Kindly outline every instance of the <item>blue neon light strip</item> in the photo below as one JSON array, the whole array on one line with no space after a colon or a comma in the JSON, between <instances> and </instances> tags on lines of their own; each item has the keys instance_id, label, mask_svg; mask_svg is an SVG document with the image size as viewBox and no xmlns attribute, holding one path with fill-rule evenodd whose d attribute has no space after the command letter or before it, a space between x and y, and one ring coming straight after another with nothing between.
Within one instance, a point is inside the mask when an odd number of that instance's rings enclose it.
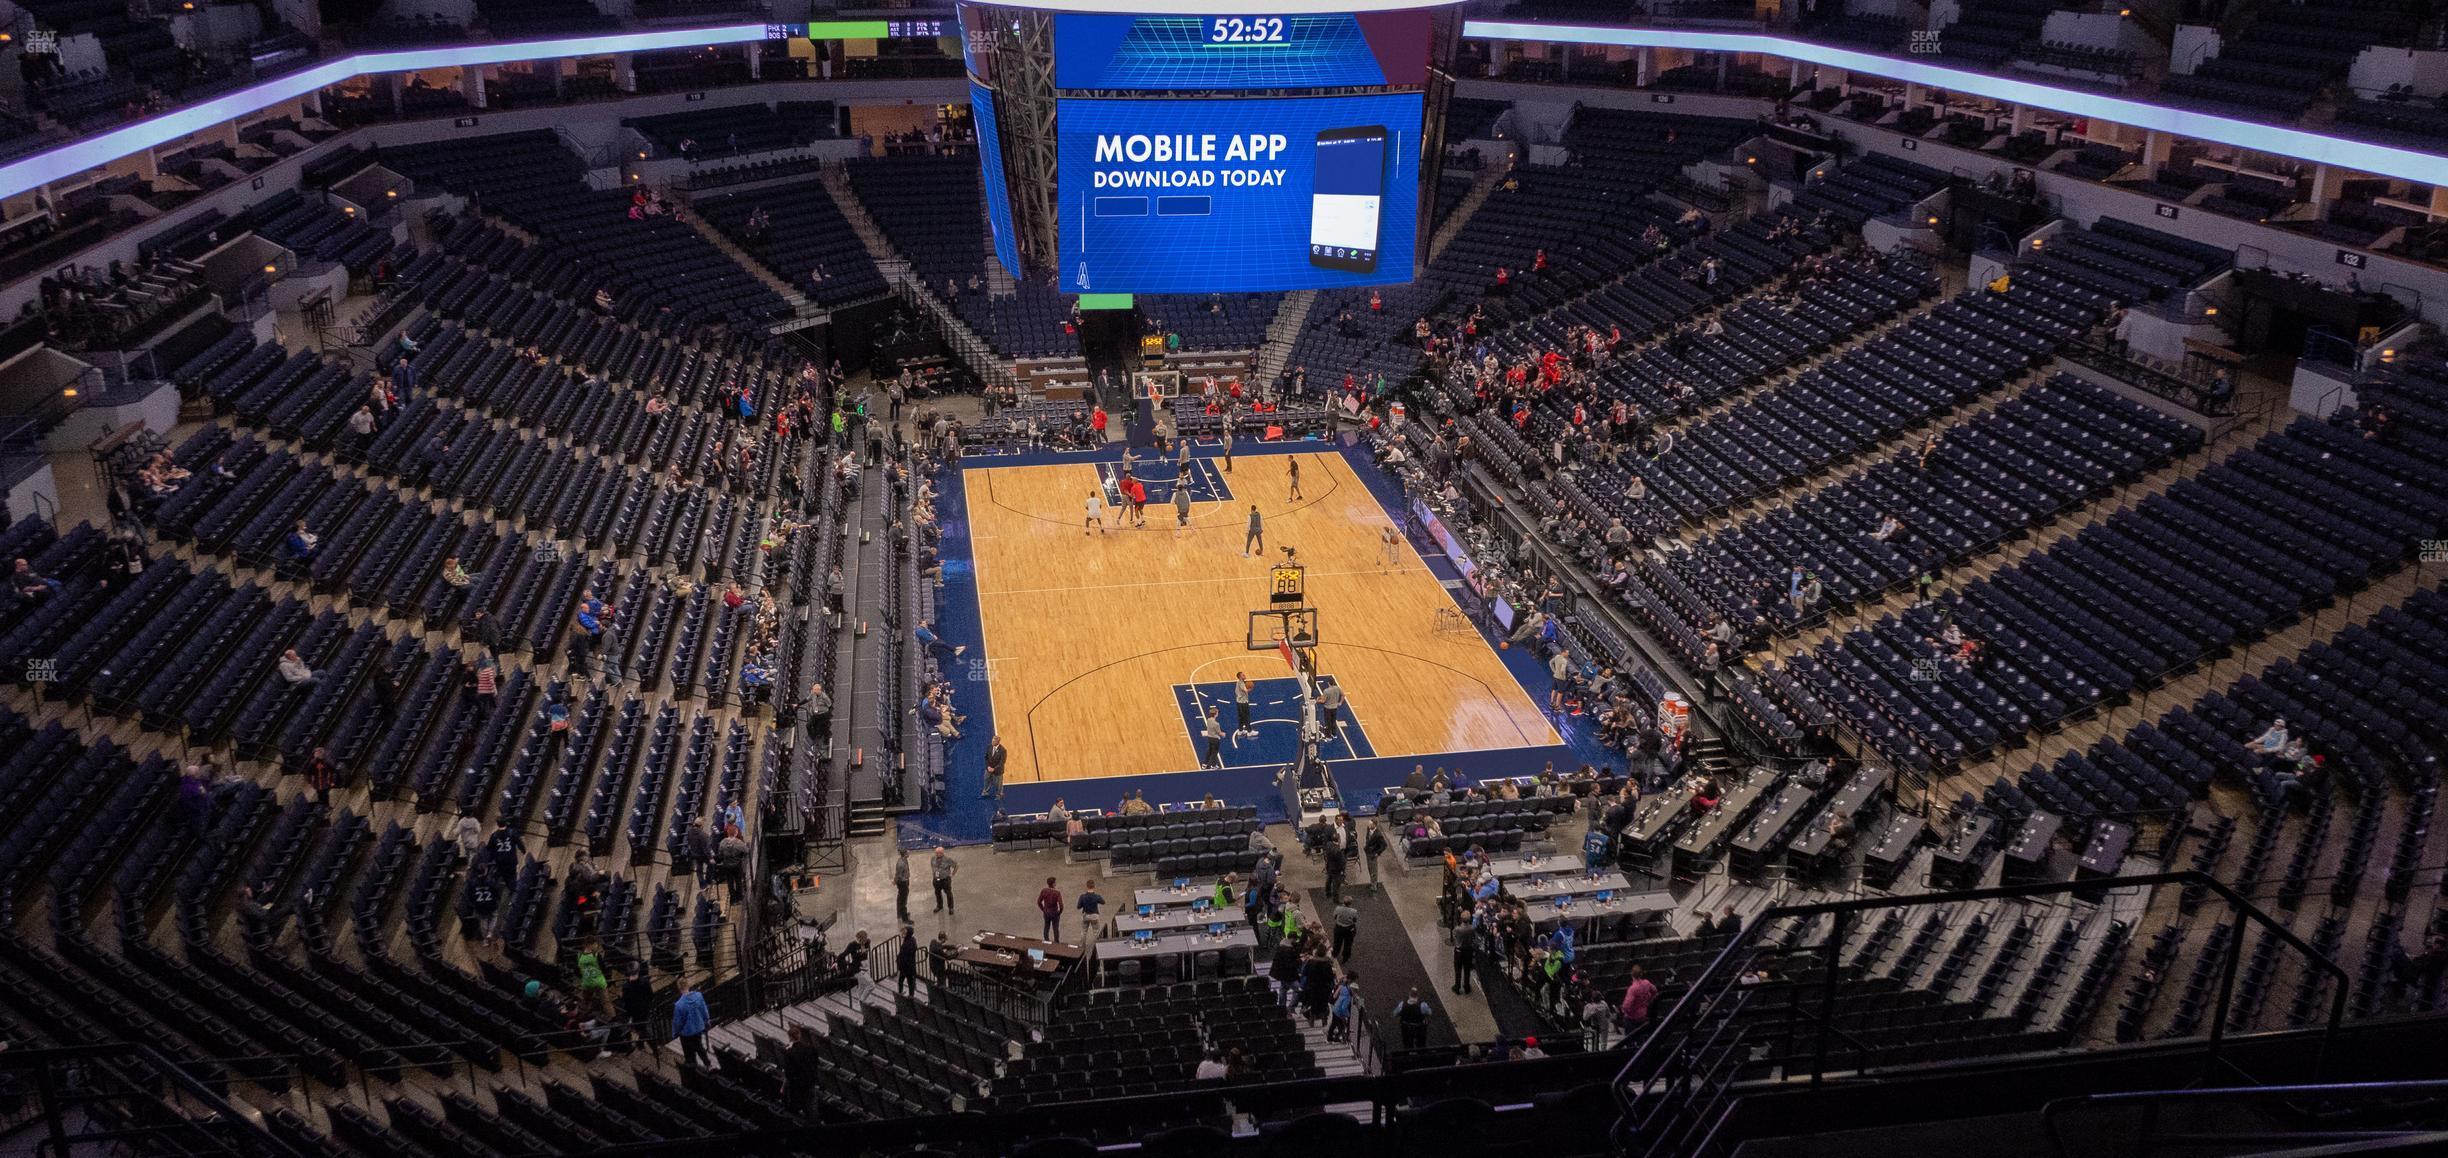
<instances>
[{"instance_id":1,"label":"blue neon light strip","mask_svg":"<svg viewBox=\"0 0 2448 1158\"><path fill-rule=\"evenodd\" d=\"M696 29L611 34L355 54L314 66L0 166L0 197L10 196L60 180L218 124L346 81L357 75L741 43L766 39L764 24L743 24Z\"/></svg>"},{"instance_id":2,"label":"blue neon light strip","mask_svg":"<svg viewBox=\"0 0 2448 1158\"><path fill-rule=\"evenodd\" d=\"M1495 40L1756 53L1788 58L2271 153L2435 186L2448 184L2448 156L2338 137L1766 34L1469 20L1462 35ZM357 75L751 42L767 37L765 24L742 24L699 29L626 33L356 54L323 63L0 166L0 197L13 196L262 109L345 81Z\"/></svg>"},{"instance_id":3,"label":"blue neon light strip","mask_svg":"<svg viewBox=\"0 0 2448 1158\"><path fill-rule=\"evenodd\" d=\"M1473 38L1622 47L1653 47L1772 55L2092 118L2435 186L2448 184L2448 156L2331 136L2200 112L1766 34L1467 20L1462 35Z\"/></svg>"}]
</instances>

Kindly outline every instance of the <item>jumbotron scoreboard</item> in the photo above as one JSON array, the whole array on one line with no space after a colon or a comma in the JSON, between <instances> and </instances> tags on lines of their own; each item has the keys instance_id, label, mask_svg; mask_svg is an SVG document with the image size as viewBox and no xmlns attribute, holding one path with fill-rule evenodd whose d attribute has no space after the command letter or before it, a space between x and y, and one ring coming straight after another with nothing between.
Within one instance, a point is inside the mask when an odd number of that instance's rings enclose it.
<instances>
[{"instance_id":1,"label":"jumbotron scoreboard","mask_svg":"<svg viewBox=\"0 0 2448 1158\"><path fill-rule=\"evenodd\" d=\"M1414 278L1428 237L1421 207L1436 178L1456 18L1443 5L1305 11L1300 4L1269 3L1246 11L1152 13L1115 10L1111 0L1051 0L1055 7L963 3L959 12L997 259L1017 275L1047 277L1068 293L1175 293L1273 291L1401 283Z\"/></svg>"}]
</instances>

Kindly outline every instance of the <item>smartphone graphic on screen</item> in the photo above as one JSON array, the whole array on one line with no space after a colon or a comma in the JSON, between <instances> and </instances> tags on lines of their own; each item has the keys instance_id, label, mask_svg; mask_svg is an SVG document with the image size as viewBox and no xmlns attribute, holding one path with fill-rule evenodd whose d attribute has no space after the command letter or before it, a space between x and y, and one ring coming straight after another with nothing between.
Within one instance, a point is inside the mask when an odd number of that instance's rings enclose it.
<instances>
[{"instance_id":1,"label":"smartphone graphic on screen","mask_svg":"<svg viewBox=\"0 0 2448 1158\"><path fill-rule=\"evenodd\" d=\"M1387 129L1379 125L1325 129L1316 136L1310 259L1313 266L1351 272L1369 273L1377 270L1387 154Z\"/></svg>"}]
</instances>

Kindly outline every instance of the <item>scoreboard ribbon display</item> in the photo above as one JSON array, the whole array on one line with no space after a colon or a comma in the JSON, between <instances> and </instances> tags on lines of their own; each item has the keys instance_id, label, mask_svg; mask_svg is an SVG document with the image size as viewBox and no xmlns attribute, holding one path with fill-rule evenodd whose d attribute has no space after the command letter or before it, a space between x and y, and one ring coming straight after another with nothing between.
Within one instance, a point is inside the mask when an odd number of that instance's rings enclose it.
<instances>
[{"instance_id":1,"label":"scoreboard ribbon display","mask_svg":"<svg viewBox=\"0 0 2448 1158\"><path fill-rule=\"evenodd\" d=\"M1417 239L1423 97L1417 92L1316 98L1063 99L1057 104L1060 287L1067 292L1201 293L1259 291L1397 283L1411 280Z\"/></svg>"},{"instance_id":2,"label":"scoreboard ribbon display","mask_svg":"<svg viewBox=\"0 0 2448 1158\"><path fill-rule=\"evenodd\" d=\"M1334 87L1414 86L1425 82L1431 21L1424 10L1353 14L1146 15L1064 14L1056 18L1054 43L1057 89L1202 90L1294 89Z\"/></svg>"}]
</instances>

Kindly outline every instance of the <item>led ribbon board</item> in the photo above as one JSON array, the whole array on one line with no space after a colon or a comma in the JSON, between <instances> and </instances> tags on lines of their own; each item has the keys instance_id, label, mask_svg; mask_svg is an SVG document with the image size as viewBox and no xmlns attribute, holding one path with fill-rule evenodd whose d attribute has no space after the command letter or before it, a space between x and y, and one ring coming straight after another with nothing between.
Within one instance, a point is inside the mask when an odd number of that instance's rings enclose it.
<instances>
[{"instance_id":1,"label":"led ribbon board","mask_svg":"<svg viewBox=\"0 0 2448 1158\"><path fill-rule=\"evenodd\" d=\"M1658 47L1698 51L1766 54L2091 118L2431 185L2448 184L2448 155L2341 138L2280 126L1827 45L1770 34L1470 20L1464 23L1463 36L1486 39L1622 47Z\"/></svg>"}]
</instances>

